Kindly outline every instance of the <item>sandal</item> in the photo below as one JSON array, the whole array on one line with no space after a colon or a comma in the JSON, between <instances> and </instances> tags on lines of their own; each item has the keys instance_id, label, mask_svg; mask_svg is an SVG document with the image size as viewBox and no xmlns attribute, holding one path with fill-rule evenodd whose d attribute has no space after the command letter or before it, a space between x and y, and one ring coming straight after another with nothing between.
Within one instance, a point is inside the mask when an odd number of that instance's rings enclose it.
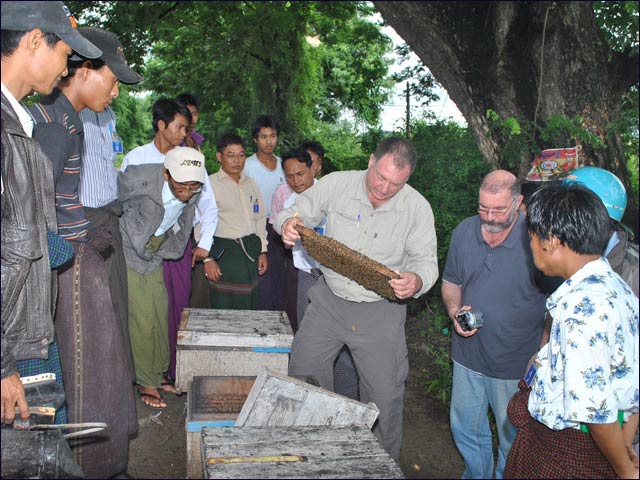
<instances>
[{"instance_id":1,"label":"sandal","mask_svg":"<svg viewBox=\"0 0 640 480\"><path fill-rule=\"evenodd\" d=\"M160 388L165 392L173 394L177 396L181 396L182 394L183 393L178 393L174 382L169 379L165 377L161 383L161 384Z\"/></svg>"},{"instance_id":2,"label":"sandal","mask_svg":"<svg viewBox=\"0 0 640 480\"><path fill-rule=\"evenodd\" d=\"M167 405L163 398L162 394L156 389L157 396L150 392L143 392L141 388L148 388L146 387L142 387L138 389L138 393L141 401L144 405L152 409L156 409L160 410L166 408Z\"/></svg>"}]
</instances>

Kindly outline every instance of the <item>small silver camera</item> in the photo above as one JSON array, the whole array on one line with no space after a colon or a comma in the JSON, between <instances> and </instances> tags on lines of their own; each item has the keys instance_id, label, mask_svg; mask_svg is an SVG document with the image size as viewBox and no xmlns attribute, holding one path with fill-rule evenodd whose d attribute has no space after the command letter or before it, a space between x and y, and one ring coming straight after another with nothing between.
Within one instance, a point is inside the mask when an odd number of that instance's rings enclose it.
<instances>
[{"instance_id":1,"label":"small silver camera","mask_svg":"<svg viewBox=\"0 0 640 480\"><path fill-rule=\"evenodd\" d=\"M472 310L467 310L459 313L456 318L462 330L466 332L478 328L482 327L484 323L483 315L481 312Z\"/></svg>"}]
</instances>

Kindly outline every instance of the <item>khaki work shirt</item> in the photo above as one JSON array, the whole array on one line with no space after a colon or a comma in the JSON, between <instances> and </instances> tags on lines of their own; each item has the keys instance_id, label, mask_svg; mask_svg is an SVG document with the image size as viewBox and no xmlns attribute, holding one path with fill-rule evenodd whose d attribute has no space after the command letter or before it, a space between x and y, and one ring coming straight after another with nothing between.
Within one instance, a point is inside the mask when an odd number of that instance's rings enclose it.
<instances>
[{"instance_id":1,"label":"khaki work shirt","mask_svg":"<svg viewBox=\"0 0 640 480\"><path fill-rule=\"evenodd\" d=\"M218 225L214 236L230 239L238 239L254 233L260 238L262 245L261 252L265 253L267 249L266 214L259 188L256 182L242 173L238 184L221 169L208 177L214 190L218 208Z\"/></svg>"},{"instance_id":2,"label":"khaki work shirt","mask_svg":"<svg viewBox=\"0 0 640 480\"><path fill-rule=\"evenodd\" d=\"M365 186L366 171L333 172L324 177L313 186L298 196L294 204L277 215L273 225L276 231L281 233L283 223L297 212L306 226L317 225L326 214L327 220L325 234L353 249L385 265L392 270L400 272L405 271L416 273L422 280L422 289L413 296L417 298L430 289L438 277L437 244L433 213L427 200L409 185L405 185L396 195L375 210L371 204ZM363 302L379 301L382 297L351 280L321 265L327 284L334 294L348 301Z\"/></svg>"}]
</instances>

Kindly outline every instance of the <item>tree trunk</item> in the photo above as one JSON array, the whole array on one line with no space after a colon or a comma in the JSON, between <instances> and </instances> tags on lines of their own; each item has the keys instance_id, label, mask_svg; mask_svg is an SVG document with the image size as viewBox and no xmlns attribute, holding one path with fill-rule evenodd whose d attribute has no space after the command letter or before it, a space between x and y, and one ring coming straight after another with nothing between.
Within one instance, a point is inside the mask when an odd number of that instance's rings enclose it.
<instances>
[{"instance_id":1,"label":"tree trunk","mask_svg":"<svg viewBox=\"0 0 640 480\"><path fill-rule=\"evenodd\" d=\"M582 127L602 141L606 148L599 148L582 141L581 163L598 166L614 172L626 184L629 200L624 221L638 233L638 203L629 184L629 175L620 136L608 127L619 118L623 97L630 87L638 83L638 52L617 54L608 47L598 26L590 2L410 2L373 1L383 17L409 45L448 93L465 117L483 155L493 167L510 169L522 179L528 171L535 155L530 149L518 154L518 158L507 158L504 140L491 133L491 125L486 114L488 109L494 110L503 118L515 117L545 126L550 116L561 115L570 118L583 117ZM570 138L563 139L564 144L551 144L537 137L537 145L541 148L567 147L580 142Z\"/></svg>"}]
</instances>

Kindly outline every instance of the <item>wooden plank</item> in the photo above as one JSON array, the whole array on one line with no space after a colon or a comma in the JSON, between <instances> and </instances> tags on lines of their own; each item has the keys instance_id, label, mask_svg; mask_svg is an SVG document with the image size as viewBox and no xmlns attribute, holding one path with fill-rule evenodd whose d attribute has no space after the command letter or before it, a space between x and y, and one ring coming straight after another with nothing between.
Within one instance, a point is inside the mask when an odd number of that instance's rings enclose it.
<instances>
[{"instance_id":1,"label":"wooden plank","mask_svg":"<svg viewBox=\"0 0 640 480\"><path fill-rule=\"evenodd\" d=\"M326 426L304 427L246 427L204 428L202 433L203 455L207 478L403 478L402 472L394 461L389 457L367 426L330 427ZM208 459L232 458L250 459L244 462L207 464ZM285 456L304 460L283 462L270 460L279 456Z\"/></svg>"},{"instance_id":2,"label":"wooden plank","mask_svg":"<svg viewBox=\"0 0 640 480\"><path fill-rule=\"evenodd\" d=\"M371 428L378 416L379 410L373 403L365 404L304 382L269 369L264 367L258 375L241 412L236 422L236 426L297 426L320 425L366 425Z\"/></svg>"},{"instance_id":3,"label":"wooden plank","mask_svg":"<svg viewBox=\"0 0 640 480\"><path fill-rule=\"evenodd\" d=\"M230 310L215 309L184 309L177 341L178 347L200 347L207 346L230 347L269 347L290 349L293 335L286 312L273 311Z\"/></svg>"}]
</instances>

